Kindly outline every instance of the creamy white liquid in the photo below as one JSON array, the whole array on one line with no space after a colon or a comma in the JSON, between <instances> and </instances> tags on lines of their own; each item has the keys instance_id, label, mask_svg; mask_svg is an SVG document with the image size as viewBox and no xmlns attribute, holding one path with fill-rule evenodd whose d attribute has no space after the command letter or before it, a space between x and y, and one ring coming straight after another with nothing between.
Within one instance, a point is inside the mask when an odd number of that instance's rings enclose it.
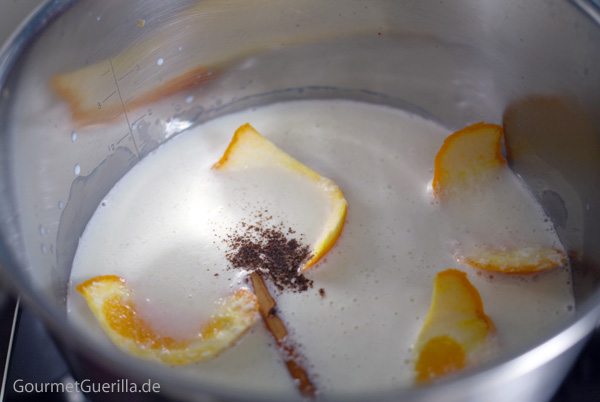
<instances>
[{"instance_id":1,"label":"creamy white liquid","mask_svg":"<svg viewBox=\"0 0 600 402\"><path fill-rule=\"evenodd\" d=\"M528 192L512 173L502 178L492 190L479 196L477 207L447 209L433 202L430 190L434 158L449 131L429 121L392 108L339 100L335 101L303 101L275 104L221 117L174 138L137 165L112 190L89 223L79 245L72 270L68 306L71 318L96 338L108 342L75 286L93 276L111 274L122 276L135 291L138 308L159 332L175 335L189 334L208 318L217 301L245 283L241 271L229 270L222 238L244 218L249 223L256 208L266 208L275 221L294 228L307 244L315 239L328 212L316 190L266 172L259 177L249 172L220 175L209 167L220 158L237 128L248 122L287 153L339 185L349 204L345 227L334 249L306 275L314 281L314 288L302 293L272 291L281 317L305 359L306 366L319 392L336 394L410 386L413 381L412 346L428 312L434 275L448 267L464 270L481 295L487 315L496 323L498 339L504 351L512 349L541 333L574 309L569 269L560 268L528 276L494 274L461 265L456 259L458 245L485 238L492 242L505 241L561 247L550 222ZM173 369L227 386L278 393L297 394L271 337L261 320L237 344L213 360Z\"/></svg>"}]
</instances>

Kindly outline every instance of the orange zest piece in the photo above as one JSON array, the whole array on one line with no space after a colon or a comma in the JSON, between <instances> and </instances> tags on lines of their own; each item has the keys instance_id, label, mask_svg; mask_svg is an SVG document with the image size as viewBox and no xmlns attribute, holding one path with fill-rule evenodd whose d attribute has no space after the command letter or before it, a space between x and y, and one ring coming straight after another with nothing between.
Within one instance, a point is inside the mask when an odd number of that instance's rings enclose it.
<instances>
[{"instance_id":1,"label":"orange zest piece","mask_svg":"<svg viewBox=\"0 0 600 402\"><path fill-rule=\"evenodd\" d=\"M257 132L250 124L245 124L236 130L232 140L219 161L213 165L213 169L234 171L252 168L262 168L283 169L309 180L322 191L326 194L331 207L331 212L325 224L322 232L316 242L311 256L302 269L305 270L315 264L333 247L341 233L345 222L347 207L347 203L341 191L333 181L320 175L287 154L270 141Z\"/></svg>"},{"instance_id":2,"label":"orange zest piece","mask_svg":"<svg viewBox=\"0 0 600 402\"><path fill-rule=\"evenodd\" d=\"M189 70L162 80L159 84L126 86L122 81L117 88L118 78L133 76L139 68L133 54L124 53L109 61L104 61L73 71L53 76L50 80L50 86L59 97L66 101L70 109L72 121L81 126L112 123L122 116L144 105L155 102L182 91L203 85L207 82L212 80L218 75L213 71L201 66L195 67Z\"/></svg>"},{"instance_id":3,"label":"orange zest piece","mask_svg":"<svg viewBox=\"0 0 600 402\"><path fill-rule=\"evenodd\" d=\"M435 158L435 167L432 185L434 196L438 201L456 200L463 202L477 191L477 187L487 185L493 181L494 173L498 173L500 169L508 169L505 158L501 155L502 138L504 134L501 126L480 122L458 131L447 137ZM530 273L553 268L565 264L567 259L565 253L557 249L539 246L509 247L503 244L497 245L478 245L468 250L464 250L458 258L464 263L478 268L492 271L517 274Z\"/></svg>"},{"instance_id":4,"label":"orange zest piece","mask_svg":"<svg viewBox=\"0 0 600 402\"><path fill-rule=\"evenodd\" d=\"M443 335L437 337L431 338L423 347L415 366L417 374L416 380L419 382L426 382L433 378L440 377L459 370L465 367L466 363L466 354L464 348L457 342L448 336Z\"/></svg>"},{"instance_id":5,"label":"orange zest piece","mask_svg":"<svg viewBox=\"0 0 600 402\"><path fill-rule=\"evenodd\" d=\"M130 354L141 358L177 365L210 359L229 347L257 321L259 308L256 296L250 291L243 289L226 298L209 322L202 326L195 337L184 339L176 339L156 333L148 323L138 316L132 300L132 292L121 277L113 275L94 277L77 286L76 290L84 296L90 308L105 332L117 347Z\"/></svg>"},{"instance_id":6,"label":"orange zest piece","mask_svg":"<svg viewBox=\"0 0 600 402\"><path fill-rule=\"evenodd\" d=\"M454 269L449 269L440 273L435 277L434 282L432 301L428 315L415 344L415 351L416 359L415 363L416 379L418 383L425 383L461 369L467 366L471 357L490 341L490 335L495 332L495 327L491 319L485 314L481 298L477 290L467 278L465 273Z\"/></svg>"},{"instance_id":7,"label":"orange zest piece","mask_svg":"<svg viewBox=\"0 0 600 402\"><path fill-rule=\"evenodd\" d=\"M512 274L532 273L564 265L568 261L564 252L553 248L533 247L528 247L508 249L493 249L486 247L478 247L468 251L470 252L465 257L459 258L466 264L482 269Z\"/></svg>"},{"instance_id":8,"label":"orange zest piece","mask_svg":"<svg viewBox=\"0 0 600 402\"><path fill-rule=\"evenodd\" d=\"M506 165L506 161L501 154L501 149L503 133L501 126L480 122L455 132L446 139L436 156L434 164L433 192L436 199L442 200L448 197L454 197L464 192L468 192L489 178L496 169Z\"/></svg>"}]
</instances>

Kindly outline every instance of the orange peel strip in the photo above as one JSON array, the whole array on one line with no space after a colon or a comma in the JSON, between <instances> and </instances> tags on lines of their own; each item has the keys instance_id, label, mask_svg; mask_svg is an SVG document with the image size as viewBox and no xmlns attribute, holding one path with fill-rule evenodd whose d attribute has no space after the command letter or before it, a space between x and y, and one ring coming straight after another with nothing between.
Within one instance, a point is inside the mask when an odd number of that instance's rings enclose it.
<instances>
[{"instance_id":1,"label":"orange peel strip","mask_svg":"<svg viewBox=\"0 0 600 402\"><path fill-rule=\"evenodd\" d=\"M250 124L245 124L236 130L232 140L219 161L213 165L212 169L223 170L242 170L248 168L284 168L291 172L296 173L311 181L327 194L332 210L325 224L322 232L316 242L311 256L302 269L303 271L315 264L334 246L342 231L345 221L347 210L347 203L341 191L333 181L320 175L287 154L270 141L257 132Z\"/></svg>"},{"instance_id":2,"label":"orange peel strip","mask_svg":"<svg viewBox=\"0 0 600 402\"><path fill-rule=\"evenodd\" d=\"M494 249L478 247L469 251L468 255L459 258L465 263L474 267L486 270L514 274L532 273L553 268L564 265L567 261L567 257L563 251L554 248L532 247L528 247L508 249Z\"/></svg>"},{"instance_id":3,"label":"orange peel strip","mask_svg":"<svg viewBox=\"0 0 600 402\"><path fill-rule=\"evenodd\" d=\"M440 201L458 198L475 190L477 186L485 185L495 171L506 166L506 161L501 154L502 139L504 135L503 128L497 125L480 122L467 127L452 134L445 140L435 159L435 167L432 185L435 198ZM567 260L564 252L551 248L544 248L540 246L513 248L498 246L493 247L485 245L474 248L465 252L459 259L466 264L485 270L517 274L524 273L530 273L553 268L564 264Z\"/></svg>"},{"instance_id":4,"label":"orange peel strip","mask_svg":"<svg viewBox=\"0 0 600 402\"><path fill-rule=\"evenodd\" d=\"M122 102L117 95L115 79L112 74L112 64L103 61L74 71L56 75L50 78L50 88L69 105L72 120L80 126L111 123L121 116L123 112L129 112L143 106L160 100L185 90L201 86L217 77L215 69L211 70L202 66L199 66L165 80L158 85L133 93L133 97ZM123 54L116 57L132 63L131 71L135 70L134 63L130 59L134 56Z\"/></svg>"},{"instance_id":5,"label":"orange peel strip","mask_svg":"<svg viewBox=\"0 0 600 402\"><path fill-rule=\"evenodd\" d=\"M424 344L415 365L415 369L418 374L417 379L418 382L425 382L435 378L443 376L462 369L466 366L466 353L463 347L457 342L449 336L444 335L432 338Z\"/></svg>"},{"instance_id":6,"label":"orange peel strip","mask_svg":"<svg viewBox=\"0 0 600 402\"><path fill-rule=\"evenodd\" d=\"M132 300L132 292L121 277L113 275L105 275L90 279L77 286L76 290L84 296L90 308L105 332L117 347L130 354L142 358L169 364L180 365L210 359L229 347L257 321L259 308L256 296L248 290L242 289L227 297L208 323L202 326L195 337L188 339L176 339L156 333L148 323L138 316Z\"/></svg>"},{"instance_id":7,"label":"orange peel strip","mask_svg":"<svg viewBox=\"0 0 600 402\"><path fill-rule=\"evenodd\" d=\"M470 355L486 345L490 335L496 331L492 320L485 314L481 298L476 288L470 283L465 273L454 269L448 269L438 274L434 280L432 301L428 315L415 344L415 360L416 382L425 383L461 369L468 365Z\"/></svg>"},{"instance_id":8,"label":"orange peel strip","mask_svg":"<svg viewBox=\"0 0 600 402\"><path fill-rule=\"evenodd\" d=\"M434 197L440 201L448 197L454 197L463 192L468 192L472 188L478 185L496 169L506 165L506 161L501 154L503 128L497 125L480 122L462 129L447 137L435 158L433 180L432 184Z\"/></svg>"}]
</instances>

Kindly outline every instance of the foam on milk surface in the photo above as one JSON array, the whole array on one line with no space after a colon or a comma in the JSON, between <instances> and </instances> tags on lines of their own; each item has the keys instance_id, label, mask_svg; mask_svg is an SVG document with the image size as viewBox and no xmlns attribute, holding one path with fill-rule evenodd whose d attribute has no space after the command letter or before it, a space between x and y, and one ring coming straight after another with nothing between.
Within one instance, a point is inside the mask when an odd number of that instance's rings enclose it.
<instances>
[{"instance_id":1,"label":"foam on milk surface","mask_svg":"<svg viewBox=\"0 0 600 402\"><path fill-rule=\"evenodd\" d=\"M70 316L100 339L101 330L74 286L92 277L107 274L123 276L134 290L141 315L150 319L155 328L175 336L192 332L214 310L215 304L238 286L247 286L240 271L228 270L223 237L243 219L251 224L254 211L263 210L304 236L306 245L314 241L328 213L318 191L277 177L277 172L237 172L217 177L211 167L222 155L236 129L247 122L291 156L338 184L349 204L346 225L335 247L306 275L314 281L314 288L301 293L271 291L278 304L278 313L305 358L307 368L320 392L342 393L408 386L413 380L412 345L428 312L434 275L450 267L464 270L481 295L487 315L495 322L502 349L509 350L532 338L569 313L573 305L569 271L561 268L526 276L496 274L462 266L456 260L457 246L484 237L493 241L508 239L560 246L550 223L527 190L512 174L501 178L503 190L478 195L480 201L471 208L442 209L433 202L428 187L432 177L434 157L449 132L446 128L396 109L347 101L295 101L270 105L218 118L169 141L140 163L117 184L91 220L81 240L73 266L68 304ZM261 321L233 347L211 361L178 368L188 374L233 387L297 393L267 331ZM256 186L270 190L254 196Z\"/></svg>"}]
</instances>

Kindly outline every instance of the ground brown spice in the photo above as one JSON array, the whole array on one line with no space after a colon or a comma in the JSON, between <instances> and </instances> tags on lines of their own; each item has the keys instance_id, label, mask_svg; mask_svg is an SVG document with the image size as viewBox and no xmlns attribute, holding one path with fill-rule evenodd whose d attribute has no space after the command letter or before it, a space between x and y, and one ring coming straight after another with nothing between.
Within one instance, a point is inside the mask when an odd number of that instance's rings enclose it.
<instances>
[{"instance_id":1,"label":"ground brown spice","mask_svg":"<svg viewBox=\"0 0 600 402\"><path fill-rule=\"evenodd\" d=\"M225 254L233 269L244 269L252 272L257 271L266 279L270 280L279 291L287 290L297 292L305 291L313 287L313 281L307 278L300 272L300 268L311 256L310 248L295 238L289 238L285 236L296 232L291 228L286 228L283 223L274 226L270 222L272 217L265 217L261 214L257 214L257 223L249 224L243 221L224 240L228 249Z\"/></svg>"},{"instance_id":2,"label":"ground brown spice","mask_svg":"<svg viewBox=\"0 0 600 402\"><path fill-rule=\"evenodd\" d=\"M225 255L230 264L229 269L242 269L250 272L248 277L259 300L260 311L267 328L274 338L278 346L290 374L303 397L310 398L315 397L316 389L303 365L303 359L293 342L288 336L288 332L282 320L278 317L276 303L265 284L264 279L269 280L280 291L304 292L313 286L313 281L305 277L300 270L303 265L311 256L311 252L308 246L301 243L303 236L291 237L297 232L281 223L274 226L272 216L266 216L267 210L263 210L255 213L250 224L243 220L235 228L231 229L231 233L222 239L227 247Z\"/></svg>"}]
</instances>

